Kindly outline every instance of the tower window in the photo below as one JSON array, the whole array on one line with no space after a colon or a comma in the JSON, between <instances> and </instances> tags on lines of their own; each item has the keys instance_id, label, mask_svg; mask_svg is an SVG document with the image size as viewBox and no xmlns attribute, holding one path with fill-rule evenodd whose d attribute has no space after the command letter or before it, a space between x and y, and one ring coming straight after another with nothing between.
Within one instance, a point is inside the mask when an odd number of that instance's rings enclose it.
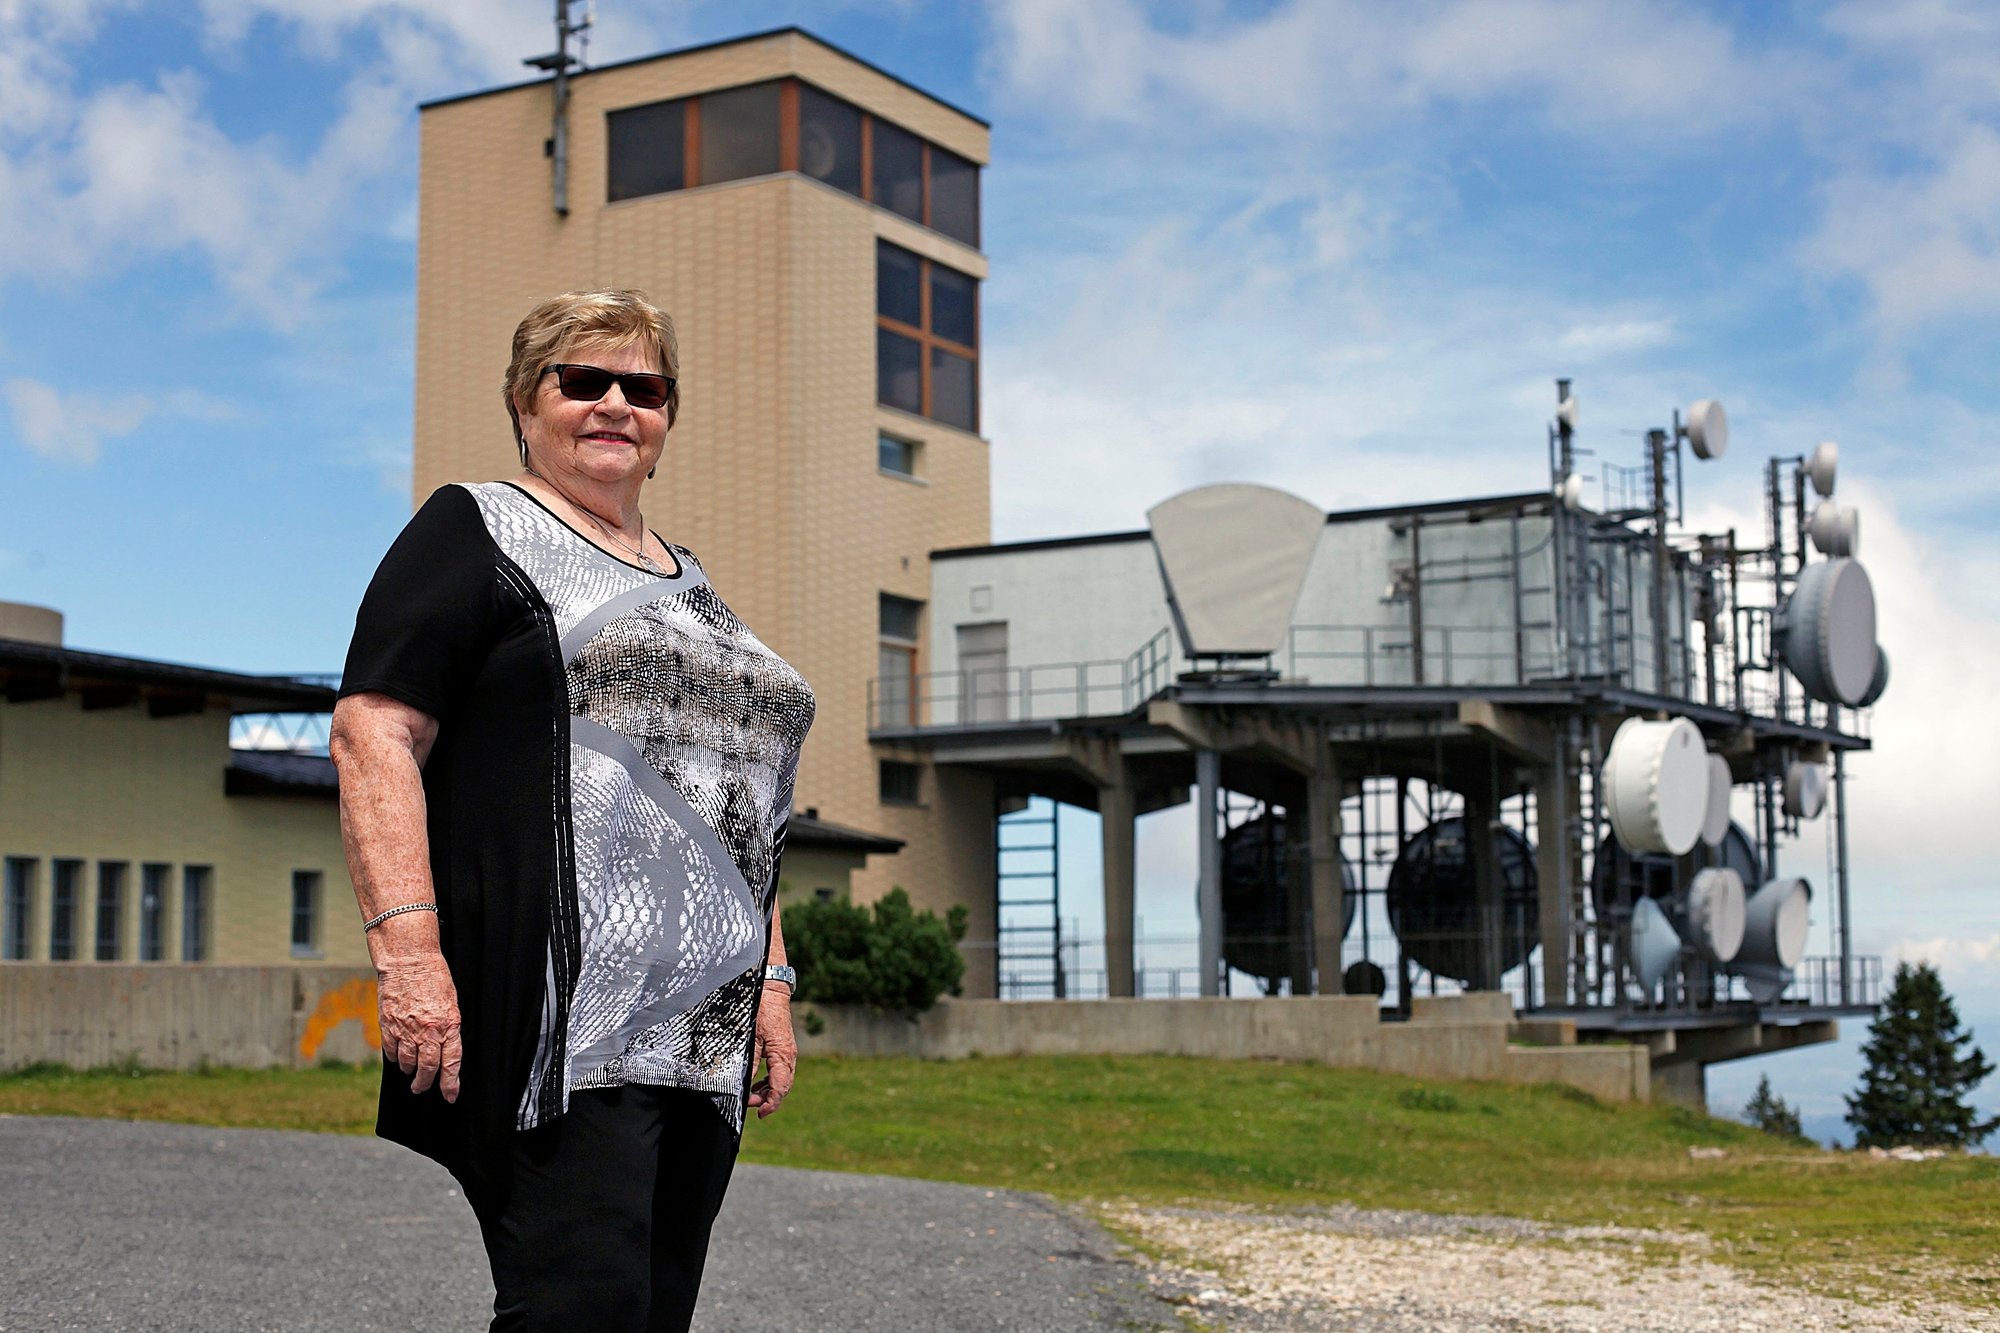
<instances>
[{"instance_id":1,"label":"tower window","mask_svg":"<svg viewBox=\"0 0 2000 1333\"><path fill-rule=\"evenodd\" d=\"M978 281L970 276L885 241L877 241L878 364L878 402L931 418L962 430L977 431Z\"/></svg>"}]
</instances>

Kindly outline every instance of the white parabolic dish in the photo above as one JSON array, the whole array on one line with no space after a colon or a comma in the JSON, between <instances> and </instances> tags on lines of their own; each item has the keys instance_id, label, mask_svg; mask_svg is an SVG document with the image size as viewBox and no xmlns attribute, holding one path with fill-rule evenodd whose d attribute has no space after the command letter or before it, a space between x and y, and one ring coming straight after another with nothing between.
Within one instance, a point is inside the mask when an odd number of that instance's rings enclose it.
<instances>
[{"instance_id":1,"label":"white parabolic dish","mask_svg":"<svg viewBox=\"0 0 2000 1333\"><path fill-rule=\"evenodd\" d=\"M1711 777L1708 752L1698 727L1684 717L1658 722L1634 718L1623 723L1615 735L1604 765L1608 814L1618 841L1630 851L1681 856L1693 847L1706 824Z\"/></svg>"},{"instance_id":2,"label":"white parabolic dish","mask_svg":"<svg viewBox=\"0 0 2000 1333\"><path fill-rule=\"evenodd\" d=\"M1709 867L1698 872L1692 881L1689 898L1689 920L1697 943L1715 962L1728 963L1736 957L1743 944L1747 921L1747 898L1742 880L1734 869L1726 867Z\"/></svg>"},{"instance_id":3,"label":"white parabolic dish","mask_svg":"<svg viewBox=\"0 0 2000 1333\"><path fill-rule=\"evenodd\" d=\"M1804 879L1789 878L1769 881L1747 899L1744 939L1733 961L1740 968L1778 968L1793 971L1804 957L1810 921L1810 887Z\"/></svg>"},{"instance_id":4,"label":"white parabolic dish","mask_svg":"<svg viewBox=\"0 0 2000 1333\"><path fill-rule=\"evenodd\" d=\"M1783 803L1786 813L1802 819L1810 820L1818 817L1824 809L1828 786L1824 765L1795 760L1788 764L1784 778Z\"/></svg>"},{"instance_id":5,"label":"white parabolic dish","mask_svg":"<svg viewBox=\"0 0 2000 1333\"><path fill-rule=\"evenodd\" d=\"M1876 608L1872 585L1864 568L1854 559L1834 559L1806 566L1785 606L1784 660L1809 695L1824 702L1855 706L1865 695L1876 670Z\"/></svg>"},{"instance_id":6,"label":"white parabolic dish","mask_svg":"<svg viewBox=\"0 0 2000 1333\"><path fill-rule=\"evenodd\" d=\"M1727 836L1731 820L1731 796L1733 788L1733 776L1727 760L1710 752L1708 759L1710 774L1707 809L1700 835L1701 841L1710 848L1719 847Z\"/></svg>"}]
</instances>

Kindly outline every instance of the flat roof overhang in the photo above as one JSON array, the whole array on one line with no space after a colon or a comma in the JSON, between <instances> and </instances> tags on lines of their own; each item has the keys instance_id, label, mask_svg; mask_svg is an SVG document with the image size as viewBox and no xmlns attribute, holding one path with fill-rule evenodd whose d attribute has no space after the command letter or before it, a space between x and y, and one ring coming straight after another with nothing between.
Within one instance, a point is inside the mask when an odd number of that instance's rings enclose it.
<instances>
[{"instance_id":1,"label":"flat roof overhang","mask_svg":"<svg viewBox=\"0 0 2000 1333\"><path fill-rule=\"evenodd\" d=\"M80 693L86 708L109 708L144 702L151 717L167 717L223 705L233 713L330 713L338 694L332 686L290 676L266 676L90 652L24 640L0 639L0 698L16 704Z\"/></svg>"}]
</instances>

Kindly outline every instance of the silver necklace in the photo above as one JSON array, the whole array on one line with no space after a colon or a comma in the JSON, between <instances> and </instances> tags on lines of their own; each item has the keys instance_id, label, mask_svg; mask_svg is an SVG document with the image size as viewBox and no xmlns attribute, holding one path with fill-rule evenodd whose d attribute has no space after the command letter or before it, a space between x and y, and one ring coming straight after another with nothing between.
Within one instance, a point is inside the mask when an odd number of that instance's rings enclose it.
<instances>
[{"instance_id":1,"label":"silver necklace","mask_svg":"<svg viewBox=\"0 0 2000 1333\"><path fill-rule=\"evenodd\" d=\"M639 515L642 535L640 548L633 547L589 509L578 502L558 485L535 470L531 465L525 471L541 480L582 514L609 540L632 555L644 569L658 577L671 577L668 571L662 567L643 550L645 528L643 514Z\"/></svg>"}]
</instances>

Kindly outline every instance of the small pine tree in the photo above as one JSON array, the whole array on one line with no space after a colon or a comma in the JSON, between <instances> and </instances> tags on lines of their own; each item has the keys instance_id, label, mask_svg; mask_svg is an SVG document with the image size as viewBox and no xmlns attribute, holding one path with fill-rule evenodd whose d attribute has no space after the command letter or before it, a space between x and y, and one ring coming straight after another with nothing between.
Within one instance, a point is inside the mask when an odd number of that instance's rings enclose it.
<instances>
[{"instance_id":1,"label":"small pine tree","mask_svg":"<svg viewBox=\"0 0 2000 1333\"><path fill-rule=\"evenodd\" d=\"M1871 1024L1862 1084L1847 1100L1846 1121L1856 1129L1856 1147L1928 1146L1974 1148L2000 1124L2000 1117L1979 1121L1966 1098L1996 1068L1975 1045L1970 1031L1961 1031L1958 1013L1934 966L1899 964L1882 1013Z\"/></svg>"},{"instance_id":2,"label":"small pine tree","mask_svg":"<svg viewBox=\"0 0 2000 1333\"><path fill-rule=\"evenodd\" d=\"M1744 1118L1751 1125L1769 1134L1795 1139L1804 1139L1801 1120L1798 1112L1781 1098L1774 1094L1767 1075L1761 1077L1754 1095L1744 1107Z\"/></svg>"}]
</instances>

